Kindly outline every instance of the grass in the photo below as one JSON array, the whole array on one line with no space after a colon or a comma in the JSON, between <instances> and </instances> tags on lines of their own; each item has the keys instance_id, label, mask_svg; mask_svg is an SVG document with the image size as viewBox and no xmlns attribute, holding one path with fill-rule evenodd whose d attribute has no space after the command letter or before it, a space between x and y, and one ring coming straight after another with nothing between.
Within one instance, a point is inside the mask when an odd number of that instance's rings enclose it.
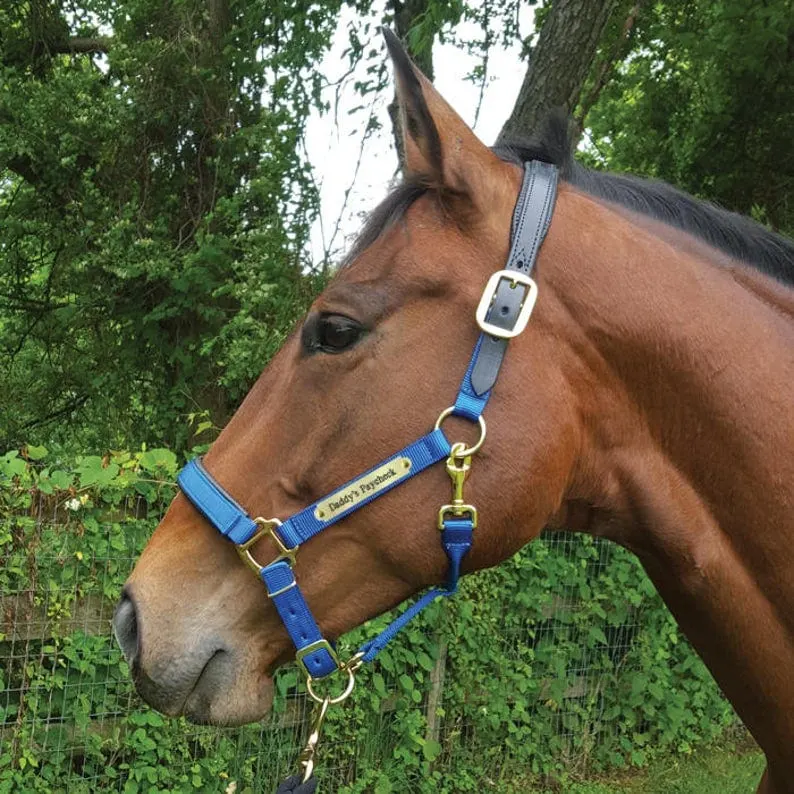
<instances>
[{"instance_id":1,"label":"grass","mask_svg":"<svg viewBox=\"0 0 794 794\"><path fill-rule=\"evenodd\" d=\"M562 787L563 794L754 794L764 767L764 758L759 750L738 746L702 750L689 758L664 759L653 762L647 769L589 782L571 783Z\"/></svg>"},{"instance_id":2,"label":"grass","mask_svg":"<svg viewBox=\"0 0 794 794\"><path fill-rule=\"evenodd\" d=\"M500 777L502 794L755 794L765 765L765 759L753 740L743 729L712 746L701 748L690 756L668 757L655 760L645 768L607 774L585 780L572 778L558 782L550 788L526 779Z\"/></svg>"}]
</instances>

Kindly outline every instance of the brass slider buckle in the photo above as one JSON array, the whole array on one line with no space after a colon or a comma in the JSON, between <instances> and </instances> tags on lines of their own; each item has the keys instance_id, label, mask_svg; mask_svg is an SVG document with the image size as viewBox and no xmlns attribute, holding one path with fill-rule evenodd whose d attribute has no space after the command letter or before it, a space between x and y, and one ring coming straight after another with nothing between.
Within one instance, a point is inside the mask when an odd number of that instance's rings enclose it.
<instances>
[{"instance_id":1,"label":"brass slider buckle","mask_svg":"<svg viewBox=\"0 0 794 794\"><path fill-rule=\"evenodd\" d=\"M278 556L267 565L285 558L291 567L294 567L296 554L300 544L288 548L276 531L283 523L278 519L265 519L257 516L253 522L262 527L249 540L237 546L238 553L243 560L258 576L265 566L259 563L253 556L250 550L259 540L265 537L270 537L278 550Z\"/></svg>"},{"instance_id":2,"label":"brass slider buckle","mask_svg":"<svg viewBox=\"0 0 794 794\"><path fill-rule=\"evenodd\" d=\"M329 642L326 639L322 638L296 651L296 662L310 681L312 680L312 676L305 664L304 657L320 649L325 649L332 659L339 670L345 666L340 662L336 652ZM321 702L321 699L314 698L317 702Z\"/></svg>"},{"instance_id":3,"label":"brass slider buckle","mask_svg":"<svg viewBox=\"0 0 794 794\"><path fill-rule=\"evenodd\" d=\"M479 326L482 331L492 336L507 339L512 338L522 333L525 329L536 302L538 291L536 282L529 276L516 270L509 270L503 269L492 274L488 281L476 311L476 319ZM519 313L512 328L504 328L486 320L487 316L496 298L498 288L503 278L511 282L510 287L514 289L521 285L527 288Z\"/></svg>"}]
</instances>

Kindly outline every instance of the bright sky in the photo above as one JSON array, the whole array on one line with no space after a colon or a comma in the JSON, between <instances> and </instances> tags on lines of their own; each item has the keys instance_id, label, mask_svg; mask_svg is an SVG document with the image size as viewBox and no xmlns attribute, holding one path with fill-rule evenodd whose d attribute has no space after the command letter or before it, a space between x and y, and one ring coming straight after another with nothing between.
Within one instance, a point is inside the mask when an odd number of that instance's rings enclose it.
<instances>
[{"instance_id":1,"label":"bright sky","mask_svg":"<svg viewBox=\"0 0 794 794\"><path fill-rule=\"evenodd\" d=\"M396 173L397 161L387 107L392 97L392 87L374 99L373 110L382 125L366 142L362 151L361 143L370 108L349 115L350 109L362 104L362 99L353 91L353 82L361 74L354 74L345 81L335 119L333 111L334 95L330 88L326 97L332 104L332 111L323 117L315 112L308 124L306 138L307 152L321 191L321 213L312 230L311 251L314 262L321 261L324 250L330 250L335 261L362 224L362 216L372 209L385 194ZM489 76L476 124L475 117L481 86L465 79L477 60L450 45L436 44L433 50L436 87L488 145L493 143L513 106L527 66L521 59L519 42L508 50L493 48L490 57ZM347 62L341 58L348 39L347 26L356 22L353 13L343 6L343 14L330 51L320 69L332 82L346 72ZM524 36L531 32L534 8L525 3L520 28ZM467 38L477 38L478 32L474 26L464 23L455 31ZM383 3L379 1L373 9L373 17L380 18ZM378 47L382 39L378 34L372 43ZM382 45L382 58L387 60L386 45ZM331 244L331 238L338 223L339 231ZM361 161L354 181L354 175L360 154ZM345 193L349 188L350 192L345 206Z\"/></svg>"}]
</instances>

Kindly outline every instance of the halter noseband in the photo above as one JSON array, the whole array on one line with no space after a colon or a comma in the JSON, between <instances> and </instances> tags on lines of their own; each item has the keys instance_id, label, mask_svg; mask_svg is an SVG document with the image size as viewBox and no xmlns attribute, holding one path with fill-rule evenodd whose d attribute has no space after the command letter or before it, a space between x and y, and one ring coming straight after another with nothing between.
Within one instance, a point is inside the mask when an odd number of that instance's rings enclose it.
<instances>
[{"instance_id":1,"label":"halter noseband","mask_svg":"<svg viewBox=\"0 0 794 794\"><path fill-rule=\"evenodd\" d=\"M537 298L537 287L530 275L552 217L557 185L557 169L552 165L533 160L525 164L523 181L513 215L510 252L505 268L491 275L475 313L481 332L454 403L440 415L433 430L319 500L284 520L252 518L214 479L197 458L193 460L179 473L178 482L183 493L215 528L234 543L243 559L261 578L295 646L297 662L306 674L309 693L321 706L321 715L315 724L316 733L329 704L343 701L353 689L355 672L363 662L369 662L417 614L439 596L452 596L457 590L461 561L470 549L477 520L477 509L463 501L463 485L471 465L471 458L485 440L486 428L482 415L498 375L510 339L524 331ZM296 580L293 567L300 544L444 458L453 484L453 500L440 508L438 521L442 545L449 561L447 585L430 589L376 637L364 644L348 662L340 662L333 645L323 637ZM479 424L481 438L469 449L462 443L450 444L441 426L451 414ZM314 691L313 682L340 669L347 674L346 688L335 698L320 698ZM275 560L264 566L250 554L253 545L268 536L279 552ZM304 762L307 778L311 773L311 757Z\"/></svg>"}]
</instances>

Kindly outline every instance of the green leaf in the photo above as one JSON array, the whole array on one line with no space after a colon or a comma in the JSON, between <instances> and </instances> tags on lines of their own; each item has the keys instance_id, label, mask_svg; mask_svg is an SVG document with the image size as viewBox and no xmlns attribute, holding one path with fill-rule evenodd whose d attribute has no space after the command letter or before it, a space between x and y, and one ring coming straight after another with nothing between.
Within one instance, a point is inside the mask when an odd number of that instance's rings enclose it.
<instances>
[{"instance_id":1,"label":"green leaf","mask_svg":"<svg viewBox=\"0 0 794 794\"><path fill-rule=\"evenodd\" d=\"M383 677L380 673L376 672L372 676L372 683L375 690L378 695L382 697L387 697L388 691Z\"/></svg>"},{"instance_id":2,"label":"green leaf","mask_svg":"<svg viewBox=\"0 0 794 794\"><path fill-rule=\"evenodd\" d=\"M73 480L73 476L59 470L56 470L49 473L49 482L58 490L66 490L71 487Z\"/></svg>"},{"instance_id":3,"label":"green leaf","mask_svg":"<svg viewBox=\"0 0 794 794\"><path fill-rule=\"evenodd\" d=\"M637 766L644 766L646 762L646 755L644 751L639 749L631 750L630 758L633 764Z\"/></svg>"},{"instance_id":4,"label":"green leaf","mask_svg":"<svg viewBox=\"0 0 794 794\"><path fill-rule=\"evenodd\" d=\"M174 474L177 469L177 458L173 451L163 448L159 448L146 451L141 454L140 459L141 466L148 471L154 473L162 471L168 474Z\"/></svg>"},{"instance_id":5,"label":"green leaf","mask_svg":"<svg viewBox=\"0 0 794 794\"><path fill-rule=\"evenodd\" d=\"M297 671L293 670L288 670L280 673L276 678L277 688L282 697L287 695L289 691L294 689L297 685L298 679Z\"/></svg>"},{"instance_id":6,"label":"green leaf","mask_svg":"<svg viewBox=\"0 0 794 794\"><path fill-rule=\"evenodd\" d=\"M428 671L432 671L434 665L433 661L427 653L420 651L417 655L417 661L419 665Z\"/></svg>"},{"instance_id":7,"label":"green leaf","mask_svg":"<svg viewBox=\"0 0 794 794\"><path fill-rule=\"evenodd\" d=\"M605 645L609 644L606 636L602 628L598 626L591 626L588 631L589 637L599 643Z\"/></svg>"},{"instance_id":8,"label":"green leaf","mask_svg":"<svg viewBox=\"0 0 794 794\"><path fill-rule=\"evenodd\" d=\"M386 776L380 775L373 789L374 794L391 794L394 790L391 781Z\"/></svg>"},{"instance_id":9,"label":"green leaf","mask_svg":"<svg viewBox=\"0 0 794 794\"><path fill-rule=\"evenodd\" d=\"M27 455L29 459L36 461L41 460L49 454L47 448L43 446L27 445L26 450Z\"/></svg>"},{"instance_id":10,"label":"green leaf","mask_svg":"<svg viewBox=\"0 0 794 794\"><path fill-rule=\"evenodd\" d=\"M424 742L422 749L423 754L426 760L430 762L434 761L438 756L442 749L440 743L434 740L428 740Z\"/></svg>"},{"instance_id":11,"label":"green leaf","mask_svg":"<svg viewBox=\"0 0 794 794\"><path fill-rule=\"evenodd\" d=\"M24 459L20 458L17 451L12 451L1 457L0 458L0 472L9 477L22 476L27 470L27 465Z\"/></svg>"}]
</instances>

